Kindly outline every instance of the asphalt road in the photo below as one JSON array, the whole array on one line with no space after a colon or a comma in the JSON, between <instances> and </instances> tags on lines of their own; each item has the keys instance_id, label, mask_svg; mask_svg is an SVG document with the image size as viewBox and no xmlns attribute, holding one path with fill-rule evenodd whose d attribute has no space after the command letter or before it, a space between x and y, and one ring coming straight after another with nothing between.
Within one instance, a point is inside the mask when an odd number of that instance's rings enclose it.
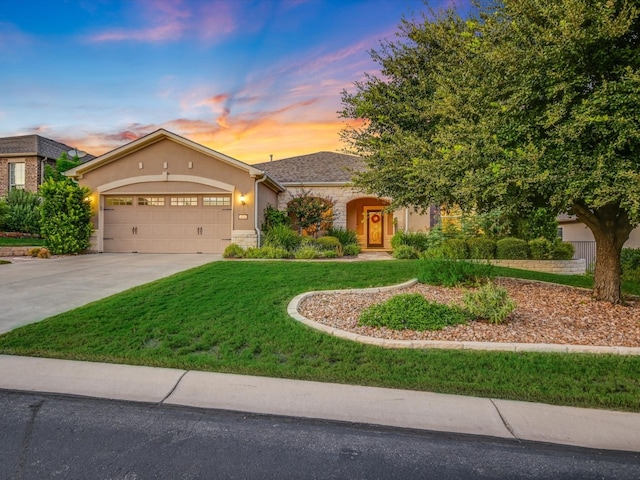
<instances>
[{"instance_id":1,"label":"asphalt road","mask_svg":"<svg viewBox=\"0 0 640 480\"><path fill-rule=\"evenodd\" d=\"M523 443L460 435L442 434L328 422L101 400L0 391L0 479L182 479L506 479L638 479L640 470L640 454L591 450L531 443Z\"/></svg>"}]
</instances>

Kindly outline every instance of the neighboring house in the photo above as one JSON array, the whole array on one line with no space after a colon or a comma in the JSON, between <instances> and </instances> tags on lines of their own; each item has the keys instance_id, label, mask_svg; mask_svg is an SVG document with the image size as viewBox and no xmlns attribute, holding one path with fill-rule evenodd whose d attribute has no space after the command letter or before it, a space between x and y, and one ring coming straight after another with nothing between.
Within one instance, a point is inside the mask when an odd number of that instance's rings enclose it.
<instances>
[{"instance_id":1,"label":"neighboring house","mask_svg":"<svg viewBox=\"0 0 640 480\"><path fill-rule=\"evenodd\" d=\"M93 191L92 200L95 211L92 250L101 252L180 253L221 253L232 242L245 247L259 245L265 210L268 204L284 209L291 198L304 190L315 196L332 198L335 202L335 225L357 230L364 248L389 249L391 237L396 229L423 229L429 226L429 216L414 215L406 209L396 214L382 211L390 202L361 194L350 186L351 172L365 167L358 157L326 152L253 165L249 165L162 129L107 153L66 172Z\"/></svg>"},{"instance_id":2,"label":"neighboring house","mask_svg":"<svg viewBox=\"0 0 640 480\"><path fill-rule=\"evenodd\" d=\"M61 154L73 150L71 146L37 135L26 135L0 138L0 197L4 197L13 189L21 189L36 193L44 178L45 165L55 166L56 161ZM95 157L88 156L84 158L90 159Z\"/></svg>"}]
</instances>

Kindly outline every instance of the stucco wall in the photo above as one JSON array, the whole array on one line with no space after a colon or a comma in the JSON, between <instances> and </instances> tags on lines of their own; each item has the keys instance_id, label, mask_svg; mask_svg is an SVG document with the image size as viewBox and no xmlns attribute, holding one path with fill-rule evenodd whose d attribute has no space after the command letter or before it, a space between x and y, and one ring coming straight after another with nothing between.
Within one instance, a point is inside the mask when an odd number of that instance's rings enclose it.
<instances>
[{"instance_id":1,"label":"stucco wall","mask_svg":"<svg viewBox=\"0 0 640 480\"><path fill-rule=\"evenodd\" d=\"M570 222L568 223L562 223L558 226L562 227L563 235L562 234L563 241L571 242L586 241L595 241L592 233L584 224L577 222ZM640 248L640 228L636 228L631 232L629 240L625 243L624 247L629 248Z\"/></svg>"}]
</instances>

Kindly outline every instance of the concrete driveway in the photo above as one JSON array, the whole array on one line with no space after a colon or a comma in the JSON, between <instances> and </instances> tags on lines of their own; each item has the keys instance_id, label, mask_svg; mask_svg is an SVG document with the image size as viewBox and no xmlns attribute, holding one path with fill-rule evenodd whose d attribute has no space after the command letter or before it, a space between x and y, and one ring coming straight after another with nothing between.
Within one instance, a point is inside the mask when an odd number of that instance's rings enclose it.
<instances>
[{"instance_id":1,"label":"concrete driveway","mask_svg":"<svg viewBox=\"0 0 640 480\"><path fill-rule=\"evenodd\" d=\"M185 270L221 259L222 255L216 254L92 254L78 256L22 261L0 266L0 334L23 325L36 322L56 314L61 313L111 295Z\"/></svg>"}]
</instances>

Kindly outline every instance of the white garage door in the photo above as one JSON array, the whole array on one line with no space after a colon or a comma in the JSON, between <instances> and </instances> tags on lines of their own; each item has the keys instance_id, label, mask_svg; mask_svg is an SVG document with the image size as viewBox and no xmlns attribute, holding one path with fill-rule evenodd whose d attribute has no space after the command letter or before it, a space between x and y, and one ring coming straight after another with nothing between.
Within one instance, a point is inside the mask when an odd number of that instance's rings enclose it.
<instances>
[{"instance_id":1,"label":"white garage door","mask_svg":"<svg viewBox=\"0 0 640 480\"><path fill-rule=\"evenodd\" d=\"M104 196L104 252L171 253L222 253L231 240L231 197L227 195L132 195L128 196Z\"/></svg>"}]
</instances>

